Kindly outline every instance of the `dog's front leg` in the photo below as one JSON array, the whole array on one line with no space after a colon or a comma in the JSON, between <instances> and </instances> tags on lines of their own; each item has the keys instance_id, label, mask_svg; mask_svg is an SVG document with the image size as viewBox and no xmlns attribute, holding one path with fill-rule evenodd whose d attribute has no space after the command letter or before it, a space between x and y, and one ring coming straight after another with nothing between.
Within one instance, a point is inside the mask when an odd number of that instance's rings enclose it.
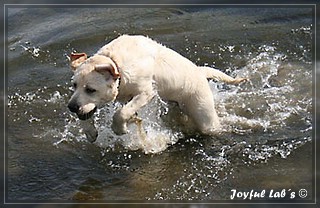
<instances>
[{"instance_id":1,"label":"dog's front leg","mask_svg":"<svg viewBox=\"0 0 320 208\"><path fill-rule=\"evenodd\" d=\"M154 94L155 93L149 92L144 92L136 96L122 108L116 111L116 112L113 117L113 122L111 127L114 132L118 135L126 134L127 132L127 122L136 115L136 113L139 109L145 105L153 98Z\"/></svg>"},{"instance_id":2,"label":"dog's front leg","mask_svg":"<svg viewBox=\"0 0 320 208\"><path fill-rule=\"evenodd\" d=\"M86 120L80 120L80 125L84 132L88 140L88 141L92 143L96 141L98 134L98 132L94 125L94 121L93 118L90 118Z\"/></svg>"}]
</instances>

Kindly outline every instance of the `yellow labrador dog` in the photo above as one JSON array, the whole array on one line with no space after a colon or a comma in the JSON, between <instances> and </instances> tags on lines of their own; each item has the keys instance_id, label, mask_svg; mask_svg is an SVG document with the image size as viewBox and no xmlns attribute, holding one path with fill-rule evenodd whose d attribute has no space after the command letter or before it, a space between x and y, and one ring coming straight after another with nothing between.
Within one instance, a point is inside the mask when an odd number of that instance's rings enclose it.
<instances>
[{"instance_id":1,"label":"yellow labrador dog","mask_svg":"<svg viewBox=\"0 0 320 208\"><path fill-rule=\"evenodd\" d=\"M192 120L197 130L205 134L210 134L219 130L220 126L219 119L214 104L214 98L207 79L213 79L232 84L237 84L247 79L241 78L235 79L216 69L203 66L201 67L197 66L189 60L176 52L144 36L139 36L123 35L112 41L103 47L89 59L85 53L71 54L71 66L74 72L73 83L75 90L68 104L70 111L76 113L81 120L87 120L93 115L97 108L101 107L105 104L116 100L126 104L115 112L111 128L118 136L127 133L127 123L133 120L139 120L136 116L136 112L145 105L157 94L164 100L173 101L177 102L182 111ZM93 134L91 129L91 133L87 134L88 139L93 142L97 136L96 130ZM90 128L84 125L85 131L90 132Z\"/></svg>"}]
</instances>

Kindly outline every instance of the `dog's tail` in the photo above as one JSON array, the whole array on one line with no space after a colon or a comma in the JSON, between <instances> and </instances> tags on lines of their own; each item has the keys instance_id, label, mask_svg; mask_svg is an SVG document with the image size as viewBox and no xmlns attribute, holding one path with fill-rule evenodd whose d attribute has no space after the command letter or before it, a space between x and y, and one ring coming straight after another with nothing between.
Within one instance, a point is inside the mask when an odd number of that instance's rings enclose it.
<instances>
[{"instance_id":1,"label":"dog's tail","mask_svg":"<svg viewBox=\"0 0 320 208\"><path fill-rule=\"evenodd\" d=\"M244 82L248 80L247 78L233 78L226 74L216 69L210 67L202 66L197 67L199 68L206 77L208 79L213 79L216 81L221 81L230 84L238 84L242 82Z\"/></svg>"}]
</instances>

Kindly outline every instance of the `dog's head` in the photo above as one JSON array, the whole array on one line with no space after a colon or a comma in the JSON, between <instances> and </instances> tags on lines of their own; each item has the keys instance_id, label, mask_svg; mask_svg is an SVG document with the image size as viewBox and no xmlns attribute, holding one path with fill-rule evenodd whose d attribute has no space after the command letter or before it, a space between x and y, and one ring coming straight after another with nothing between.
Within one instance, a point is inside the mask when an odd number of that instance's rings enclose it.
<instances>
[{"instance_id":1,"label":"dog's head","mask_svg":"<svg viewBox=\"0 0 320 208\"><path fill-rule=\"evenodd\" d=\"M115 100L118 94L118 90L119 80L120 75L116 65L111 59L105 56L99 55L95 55L89 58L88 59L86 53L77 53L75 54L71 54L71 67L74 72L74 75L72 81L74 88L74 92L68 104L69 111L76 113L81 120L85 120L91 117L97 109L107 103Z\"/></svg>"}]
</instances>

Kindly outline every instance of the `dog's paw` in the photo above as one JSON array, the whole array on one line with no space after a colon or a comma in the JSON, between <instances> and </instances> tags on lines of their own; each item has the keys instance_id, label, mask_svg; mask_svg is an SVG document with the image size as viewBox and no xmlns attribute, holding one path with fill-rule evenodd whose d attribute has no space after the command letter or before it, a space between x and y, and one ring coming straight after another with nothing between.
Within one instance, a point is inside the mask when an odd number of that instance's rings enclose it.
<instances>
[{"instance_id":1,"label":"dog's paw","mask_svg":"<svg viewBox=\"0 0 320 208\"><path fill-rule=\"evenodd\" d=\"M122 111L121 110L117 110L119 111L116 111L113 117L113 121L111 127L114 133L118 135L122 135L128 133L127 127L127 123Z\"/></svg>"},{"instance_id":2,"label":"dog's paw","mask_svg":"<svg viewBox=\"0 0 320 208\"><path fill-rule=\"evenodd\" d=\"M95 142L98 136L98 131L95 129L90 131L85 131L85 135L86 135L88 141L92 143Z\"/></svg>"},{"instance_id":3,"label":"dog's paw","mask_svg":"<svg viewBox=\"0 0 320 208\"><path fill-rule=\"evenodd\" d=\"M88 141L92 143L95 142L98 136L98 132L96 128L95 129L94 121L91 117L90 119L84 120L80 120L80 124L86 136Z\"/></svg>"},{"instance_id":4,"label":"dog's paw","mask_svg":"<svg viewBox=\"0 0 320 208\"><path fill-rule=\"evenodd\" d=\"M128 133L127 127L126 123L120 124L116 124L114 121L112 125L111 126L111 127L114 133L118 135L122 135Z\"/></svg>"},{"instance_id":5,"label":"dog's paw","mask_svg":"<svg viewBox=\"0 0 320 208\"><path fill-rule=\"evenodd\" d=\"M249 81L249 79L247 78L235 78L234 80L230 82L230 84L234 84L235 85L245 82Z\"/></svg>"}]
</instances>

